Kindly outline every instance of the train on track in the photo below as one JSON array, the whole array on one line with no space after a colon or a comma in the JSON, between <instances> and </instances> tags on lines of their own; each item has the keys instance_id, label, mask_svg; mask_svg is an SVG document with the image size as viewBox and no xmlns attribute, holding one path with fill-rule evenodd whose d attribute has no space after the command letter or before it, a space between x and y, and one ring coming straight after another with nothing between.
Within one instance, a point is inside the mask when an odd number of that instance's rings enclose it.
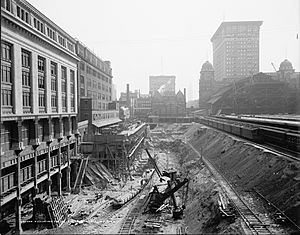
<instances>
[{"instance_id":1,"label":"train on track","mask_svg":"<svg viewBox=\"0 0 300 235\"><path fill-rule=\"evenodd\" d=\"M194 121L214 128L243 138L257 143L266 145L275 146L288 150L297 154L299 154L300 150L300 133L296 131L296 122L292 122L292 124L289 122L280 122L273 120L268 120L263 125L263 120L259 121L253 119L252 122L248 122L245 120L243 125L240 118L236 118L212 117L196 117ZM235 122L228 122L228 118L232 121L237 121ZM250 123L256 125L246 125Z\"/></svg>"}]
</instances>

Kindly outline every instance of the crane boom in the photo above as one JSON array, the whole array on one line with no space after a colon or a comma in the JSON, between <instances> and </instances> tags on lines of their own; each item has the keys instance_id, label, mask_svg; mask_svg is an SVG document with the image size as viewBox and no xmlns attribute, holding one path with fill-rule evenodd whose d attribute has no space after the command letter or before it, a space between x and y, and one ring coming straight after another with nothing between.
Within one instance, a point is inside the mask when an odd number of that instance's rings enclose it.
<instances>
[{"instance_id":1,"label":"crane boom","mask_svg":"<svg viewBox=\"0 0 300 235\"><path fill-rule=\"evenodd\" d=\"M275 71L276 73L277 71L273 62L271 62L271 64L273 68Z\"/></svg>"},{"instance_id":2,"label":"crane boom","mask_svg":"<svg viewBox=\"0 0 300 235\"><path fill-rule=\"evenodd\" d=\"M162 174L159 169L156 163L156 162L151 156L147 148L145 148L146 151L150 160L152 163L155 169L155 170L157 173L160 179L161 177L162 179Z\"/></svg>"}]
</instances>

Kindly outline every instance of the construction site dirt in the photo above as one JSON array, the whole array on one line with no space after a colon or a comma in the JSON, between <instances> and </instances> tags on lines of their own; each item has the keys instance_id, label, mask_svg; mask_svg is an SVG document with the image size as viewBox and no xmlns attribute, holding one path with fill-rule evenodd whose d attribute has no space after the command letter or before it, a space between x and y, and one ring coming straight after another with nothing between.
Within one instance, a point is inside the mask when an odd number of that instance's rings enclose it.
<instances>
[{"instance_id":1,"label":"construction site dirt","mask_svg":"<svg viewBox=\"0 0 300 235\"><path fill-rule=\"evenodd\" d=\"M295 231L289 224L279 224L275 217L273 212L255 192L259 193L269 200L297 222L293 216L297 211L297 186L299 189L299 164L289 162L234 138L198 124L162 124L151 130L149 139L139 151L138 156L133 165L133 171L130 179L123 181L116 180L107 171L105 183L101 182L101 177L97 178L97 171L102 167L96 162L89 162L90 165L86 172L86 179L79 193L62 196L68 208L68 218L60 227L49 229L41 227L34 230L30 229L24 230L24 233L33 234L114 234L118 233L139 234L151 233L172 234L245 234L244 223L237 212L233 212L233 216L225 216L220 209L220 195L224 194L223 190L203 163L201 158L186 144L188 140L204 157L209 159L237 189L246 201L250 201L256 212L266 220L273 234L288 234ZM178 182L188 179L188 192L187 197L184 196L186 192L184 187L179 188L174 194L165 200L155 213L151 213L146 209L148 199L155 186L160 193L169 185L155 171L145 149L146 147L161 171L169 172L173 170L177 173ZM174 198L178 207L184 209L182 217L178 219L173 219ZM121 202L119 207L114 207L116 201ZM126 226L126 219L130 222L130 226Z\"/></svg>"}]
</instances>

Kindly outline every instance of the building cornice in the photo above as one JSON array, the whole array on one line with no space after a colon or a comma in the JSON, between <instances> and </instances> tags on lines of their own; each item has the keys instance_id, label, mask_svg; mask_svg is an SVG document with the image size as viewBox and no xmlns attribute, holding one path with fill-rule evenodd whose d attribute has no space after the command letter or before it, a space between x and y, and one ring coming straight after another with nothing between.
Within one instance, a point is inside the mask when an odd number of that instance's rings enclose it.
<instances>
[{"instance_id":1,"label":"building cornice","mask_svg":"<svg viewBox=\"0 0 300 235\"><path fill-rule=\"evenodd\" d=\"M80 60L78 56L75 53L73 54L70 52L65 48L53 42L47 37L40 32L36 30L35 30L28 24L22 21L17 19L14 15L5 11L1 9L1 21L7 21L7 23L13 24L18 27L22 30L24 30L30 34L34 37L35 37L51 46L60 51L71 57L77 61L79 61ZM0 26L3 27L3 25Z\"/></svg>"},{"instance_id":2,"label":"building cornice","mask_svg":"<svg viewBox=\"0 0 300 235\"><path fill-rule=\"evenodd\" d=\"M76 44L76 40L64 30L61 28L51 20L42 13L28 2L25 0L19 0L15 2L19 4L20 4L43 20L49 25L59 31L59 33L66 37L67 37L67 39L75 44Z\"/></svg>"},{"instance_id":3,"label":"building cornice","mask_svg":"<svg viewBox=\"0 0 300 235\"><path fill-rule=\"evenodd\" d=\"M222 22L220 26L218 28L214 34L211 39L211 41L212 43L214 39L215 40L217 36L221 33L222 28L228 25L254 25L261 26L263 22L264 21L234 21L230 22Z\"/></svg>"}]
</instances>

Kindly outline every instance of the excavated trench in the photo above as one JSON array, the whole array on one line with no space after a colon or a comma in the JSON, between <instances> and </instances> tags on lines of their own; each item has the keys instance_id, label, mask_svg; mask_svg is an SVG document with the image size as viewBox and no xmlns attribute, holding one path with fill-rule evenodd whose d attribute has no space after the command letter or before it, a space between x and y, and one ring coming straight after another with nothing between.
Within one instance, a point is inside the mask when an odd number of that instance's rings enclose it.
<instances>
[{"instance_id":1,"label":"excavated trench","mask_svg":"<svg viewBox=\"0 0 300 235\"><path fill-rule=\"evenodd\" d=\"M182 139L192 139L197 130L191 127L187 127L187 129L177 126L177 128L164 127L166 136L170 135L175 136L176 140L169 140L162 134L153 136L154 147L159 149L159 151L164 151L170 155L168 162L181 173L181 177L187 177L190 179L189 184L189 192L183 219L180 226L183 227L185 232L189 234L206 234L211 233L215 234L220 233L241 234L243 233L238 222L234 222L223 218L218 208L218 196L221 189L212 177L208 169L204 165L199 157L187 146L183 143ZM166 225L164 229L160 232L165 233L169 233L170 226ZM174 133L178 133L178 131L186 134L182 135L174 135ZM167 164L160 160L161 168Z\"/></svg>"},{"instance_id":2,"label":"excavated trench","mask_svg":"<svg viewBox=\"0 0 300 235\"><path fill-rule=\"evenodd\" d=\"M290 216L296 221L297 211L299 207L299 182L300 178L299 165L264 151L227 135L197 124L187 125L177 124L161 125L151 131L151 142L153 146L151 150L157 153L157 164L160 170L168 168L174 168L181 174L182 178L186 177L190 178L188 199L182 220L174 221L171 217L171 212L165 212L162 216L165 220L160 228L152 233L173 234L179 233L177 228L181 228L181 233L194 234L244 234L241 218L231 219L222 216L219 209L218 198L222 190L197 154L183 142L188 140L203 156L211 161L241 193L248 194L250 198L256 196L252 193L254 189ZM101 217L92 221L86 221L86 224L79 226L66 225L56 230L48 230L43 233L72 233L103 233L107 234L118 232L122 221L129 209L117 214L102 225L96 223ZM143 228L144 222L143 218L137 218L132 232L144 234ZM275 233L286 234L293 232L289 227L275 226ZM267 208L258 199L254 198L260 208L261 213L267 213ZM272 211L269 212L270 216L272 217Z\"/></svg>"},{"instance_id":3,"label":"excavated trench","mask_svg":"<svg viewBox=\"0 0 300 235\"><path fill-rule=\"evenodd\" d=\"M282 158L272 153L256 147L217 131L195 124L185 133L185 137L196 148L202 153L204 157L212 162L218 169L235 187L241 194L252 198L252 200L257 202L258 212L268 214L272 222L270 222L275 224L275 217L273 208L267 207L265 201L260 198L253 192L257 192L281 210L299 225L299 196L300 164ZM216 188L212 186L210 192L201 192L197 194L197 190L205 190L206 186L208 188L213 184L207 183L212 179L207 179L207 182L200 184L194 193L195 197L195 202L192 198L191 211L186 210L187 220L191 229L191 233L197 233L197 226L203 233L239 233L240 227L238 220L228 226L228 222L221 219L215 207L216 196ZM288 233L296 231L289 223L282 226L275 225L275 232L282 233ZM193 215L197 215L205 219L197 224ZM202 205L210 201L205 199L211 198L213 202L204 209ZM206 219L207 214L211 215L210 218ZM188 157L182 161L187 162ZM193 190L190 195L193 197ZM198 210L196 209L198 204ZM204 212L208 210L208 213Z\"/></svg>"},{"instance_id":4,"label":"excavated trench","mask_svg":"<svg viewBox=\"0 0 300 235\"><path fill-rule=\"evenodd\" d=\"M165 135L169 134L178 139L174 141L164 141L164 135L153 136L153 140L158 148L163 149L167 152L172 151L178 164L177 166L183 175L188 175L190 179L189 188L189 199L187 203L183 221L183 226L185 226L187 233L197 234L202 233L232 233L239 234L243 233L241 219L230 220L222 217L218 208L218 195L222 191L209 172L195 153L182 142L182 140L187 140L200 152L216 166L218 170L232 183L241 194L248 197L255 202L257 211L269 217L272 225L272 228L275 233L286 234L297 231L289 224L276 224L275 217L275 210L266 205L265 201L254 192L258 192L262 196L281 210L293 220L299 226L299 196L300 165L275 155L272 153L248 144L225 134L197 124L193 125L184 129L178 125L177 128L164 127ZM176 137L179 129L183 134Z\"/></svg>"}]
</instances>

